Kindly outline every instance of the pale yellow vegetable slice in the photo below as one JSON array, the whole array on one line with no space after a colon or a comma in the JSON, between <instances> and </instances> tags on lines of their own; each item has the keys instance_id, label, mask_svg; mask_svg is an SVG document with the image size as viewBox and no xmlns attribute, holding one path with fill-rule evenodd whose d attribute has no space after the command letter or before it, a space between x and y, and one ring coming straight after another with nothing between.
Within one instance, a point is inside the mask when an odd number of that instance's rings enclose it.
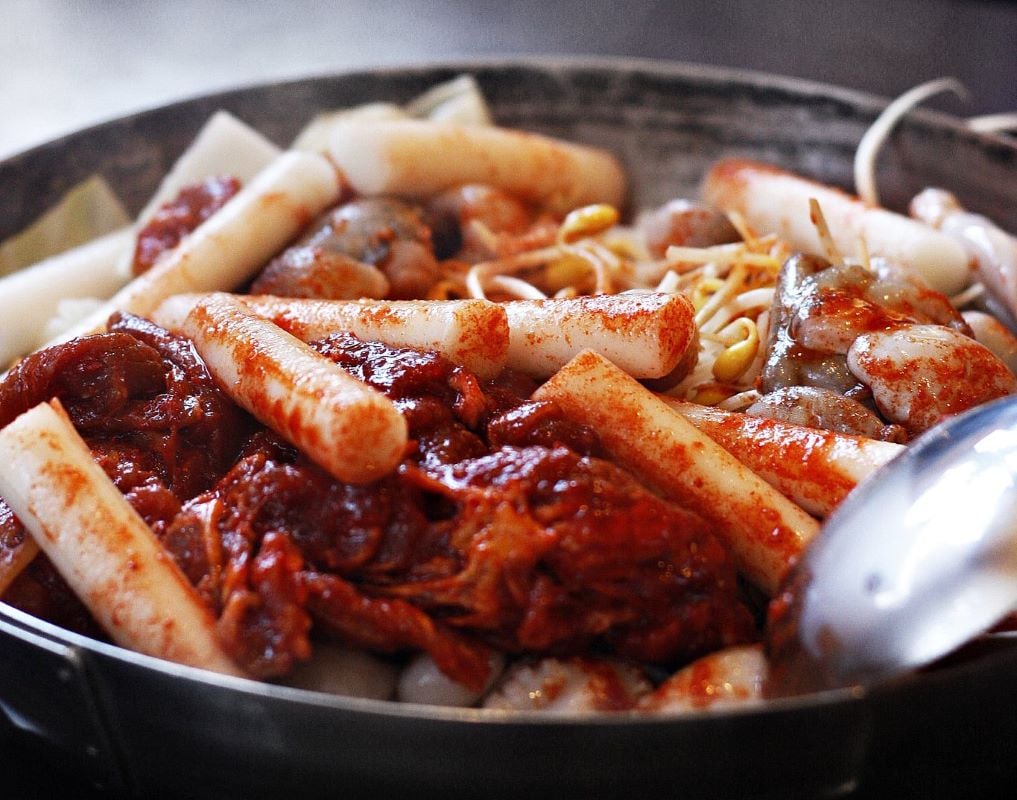
<instances>
[{"instance_id":1,"label":"pale yellow vegetable slice","mask_svg":"<svg viewBox=\"0 0 1017 800\"><path fill-rule=\"evenodd\" d=\"M224 294L212 294L197 301L182 320L165 315L158 320L173 332L189 337L218 383L235 402L300 449L306 455L339 480L355 483L367 483L390 473L400 461L407 444L407 422L387 397L354 377L276 325L251 313L238 298Z\"/></svg>"},{"instance_id":2,"label":"pale yellow vegetable slice","mask_svg":"<svg viewBox=\"0 0 1017 800\"><path fill-rule=\"evenodd\" d=\"M39 552L39 548L34 539L27 535L25 539L16 549L7 552L4 558L0 558L0 599L10 585L27 566L32 562Z\"/></svg>"},{"instance_id":3,"label":"pale yellow vegetable slice","mask_svg":"<svg viewBox=\"0 0 1017 800\"><path fill-rule=\"evenodd\" d=\"M173 200L185 186L211 177L229 175L245 183L251 180L276 159L282 151L263 135L228 112L221 110L211 116L188 147L165 176L156 192L138 216L137 223L143 226L161 205Z\"/></svg>"},{"instance_id":4,"label":"pale yellow vegetable slice","mask_svg":"<svg viewBox=\"0 0 1017 800\"><path fill-rule=\"evenodd\" d=\"M57 401L28 410L0 432L0 493L66 581L116 643L152 656L232 675L243 675L216 639L214 619L166 550L97 464Z\"/></svg>"},{"instance_id":5,"label":"pale yellow vegetable slice","mask_svg":"<svg viewBox=\"0 0 1017 800\"><path fill-rule=\"evenodd\" d=\"M100 176L93 175L67 191L59 202L27 228L0 244L0 276L9 274L55 255L85 244L128 225L130 218L106 180Z\"/></svg>"},{"instance_id":6,"label":"pale yellow vegetable slice","mask_svg":"<svg viewBox=\"0 0 1017 800\"><path fill-rule=\"evenodd\" d=\"M742 464L654 394L598 354L588 351L577 356L534 394L535 399L553 400L570 419L594 427L610 456L664 494L705 517L730 550L741 573L770 596L776 592L792 560L818 532L818 522Z\"/></svg>"},{"instance_id":7,"label":"pale yellow vegetable slice","mask_svg":"<svg viewBox=\"0 0 1017 800\"><path fill-rule=\"evenodd\" d=\"M405 110L411 117L424 118L440 122L452 122L471 125L493 125L491 113L481 90L473 75L463 74L433 87L406 104Z\"/></svg>"}]
</instances>

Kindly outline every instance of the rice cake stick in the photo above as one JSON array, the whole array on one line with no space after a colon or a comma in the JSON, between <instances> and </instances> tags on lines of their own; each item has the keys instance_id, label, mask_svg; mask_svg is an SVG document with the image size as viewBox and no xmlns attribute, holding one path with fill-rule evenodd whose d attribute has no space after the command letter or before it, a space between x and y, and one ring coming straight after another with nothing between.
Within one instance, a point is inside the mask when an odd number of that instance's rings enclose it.
<instances>
[{"instance_id":1,"label":"rice cake stick","mask_svg":"<svg viewBox=\"0 0 1017 800\"><path fill-rule=\"evenodd\" d=\"M202 297L181 320L162 316L158 321L173 332L189 337L213 376L235 402L289 441L337 479L353 483L367 483L390 473L401 459L407 444L407 425L405 419L386 396L351 375L278 326L251 313L238 297L220 293Z\"/></svg>"},{"instance_id":2,"label":"rice cake stick","mask_svg":"<svg viewBox=\"0 0 1017 800\"><path fill-rule=\"evenodd\" d=\"M794 249L822 256L824 251L810 212L810 199L817 200L836 246L842 254L861 259L860 244L863 240L869 255L882 257L902 268L924 278L934 289L948 295L955 294L970 283L972 274L967 254L957 241L927 225L879 207L874 207L847 193L766 164L740 159L728 159L716 163L705 177L702 189L703 201L720 210L739 213L757 233L776 233Z\"/></svg>"},{"instance_id":3,"label":"rice cake stick","mask_svg":"<svg viewBox=\"0 0 1017 800\"><path fill-rule=\"evenodd\" d=\"M594 203L623 204L626 192L625 176L617 159L606 151L518 130L411 119L369 120L342 121L333 127L328 143L328 152L356 192L366 195L391 194L417 198L429 197L449 188L471 183L484 183L507 191L523 199L540 204L552 212L564 213L579 206Z\"/></svg>"},{"instance_id":4,"label":"rice cake stick","mask_svg":"<svg viewBox=\"0 0 1017 800\"><path fill-rule=\"evenodd\" d=\"M581 353L534 393L534 398L554 401L570 419L593 427L611 456L664 494L705 517L730 550L740 571L754 584L771 596L777 591L791 561L818 532L818 522L751 471L651 392L599 354L588 351Z\"/></svg>"},{"instance_id":5,"label":"rice cake stick","mask_svg":"<svg viewBox=\"0 0 1017 800\"><path fill-rule=\"evenodd\" d=\"M339 198L339 176L328 160L316 154L290 151L283 154L149 270L130 282L99 309L57 341L61 341L103 329L112 312L123 311L147 317L166 298L177 293L231 290L247 280L316 216Z\"/></svg>"},{"instance_id":6,"label":"rice cake stick","mask_svg":"<svg viewBox=\"0 0 1017 800\"><path fill-rule=\"evenodd\" d=\"M130 506L96 462L57 401L41 404L17 418L0 432L0 493L83 603L117 644L153 656L238 677L244 674L226 654L215 636L215 621L175 562L134 509Z\"/></svg>"},{"instance_id":7,"label":"rice cake stick","mask_svg":"<svg viewBox=\"0 0 1017 800\"><path fill-rule=\"evenodd\" d=\"M772 420L695 404L662 395L661 400L679 413L750 469L810 513L822 517L828 516L856 485L905 449L902 445Z\"/></svg>"},{"instance_id":8,"label":"rice cake stick","mask_svg":"<svg viewBox=\"0 0 1017 800\"><path fill-rule=\"evenodd\" d=\"M38 346L46 335L47 322L57 314L60 300L82 298L107 298L126 283L115 268L119 255L131 248L131 228L123 228L4 277L0 279L0 318L3 322L0 332L0 368Z\"/></svg>"},{"instance_id":9,"label":"rice cake stick","mask_svg":"<svg viewBox=\"0 0 1017 800\"><path fill-rule=\"evenodd\" d=\"M661 378L671 373L696 341L693 306L684 296L653 293L635 293L619 295L600 295L567 299L525 300L504 302L510 333L507 367L541 378L552 375L578 353L587 349L600 353L629 374L640 379Z\"/></svg>"},{"instance_id":10,"label":"rice cake stick","mask_svg":"<svg viewBox=\"0 0 1017 800\"><path fill-rule=\"evenodd\" d=\"M493 378L504 366L541 378L548 377L585 348L601 353L636 378L659 378L670 374L696 340L692 305L681 295L649 294L607 295L568 299L526 300L497 304L484 300L431 301L334 301L237 295L252 312L273 322L306 343L344 329L365 340L381 341L392 346L436 350L483 378ZM186 294L168 299L154 314L155 321L167 327L177 325L198 297Z\"/></svg>"},{"instance_id":11,"label":"rice cake stick","mask_svg":"<svg viewBox=\"0 0 1017 800\"><path fill-rule=\"evenodd\" d=\"M501 305L484 300L427 301L423 300L376 300L342 301L237 295L238 299L254 314L270 321L302 341L310 342L340 331L346 331L366 341L380 341L390 346L437 351L453 362L463 366L482 379L494 378L504 367L509 344L509 331L506 313ZM154 314L154 321L167 327L177 325L200 297L193 295L180 295L168 299Z\"/></svg>"}]
</instances>

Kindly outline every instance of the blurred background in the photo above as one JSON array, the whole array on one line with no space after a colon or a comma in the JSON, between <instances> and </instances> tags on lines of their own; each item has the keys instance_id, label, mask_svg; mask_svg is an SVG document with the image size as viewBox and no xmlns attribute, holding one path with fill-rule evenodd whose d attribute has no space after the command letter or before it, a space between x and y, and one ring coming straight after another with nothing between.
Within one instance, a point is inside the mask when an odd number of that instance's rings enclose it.
<instances>
[{"instance_id":1,"label":"blurred background","mask_svg":"<svg viewBox=\"0 0 1017 800\"><path fill-rule=\"evenodd\" d=\"M0 0L0 102L5 110L0 128L0 158L88 124L162 103L233 86L355 68L460 59L489 55L586 54L666 59L746 68L828 82L889 97L930 78L953 74L972 92L967 102L945 97L936 106L964 116L1017 110L1017 3L1003 0L655 0L437 0L428 3L408 0L221 0L215 3L198 0Z\"/></svg>"}]
</instances>

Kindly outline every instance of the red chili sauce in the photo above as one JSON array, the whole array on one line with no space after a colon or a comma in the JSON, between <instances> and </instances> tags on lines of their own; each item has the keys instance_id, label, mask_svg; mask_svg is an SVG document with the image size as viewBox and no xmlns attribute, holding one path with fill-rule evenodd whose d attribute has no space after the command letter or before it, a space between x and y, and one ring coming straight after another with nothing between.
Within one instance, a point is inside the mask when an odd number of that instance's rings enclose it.
<instances>
[{"instance_id":1,"label":"red chili sauce","mask_svg":"<svg viewBox=\"0 0 1017 800\"><path fill-rule=\"evenodd\" d=\"M654 495L616 465L601 458L597 433L567 420L553 404L526 400L534 387L525 377L505 375L487 385L437 354L392 348L339 333L313 345L317 351L392 398L408 420L411 446L397 471L367 486L336 481L272 432L258 426L220 391L187 341L131 316L116 319L108 333L73 341L27 357L0 386L0 423L54 394L59 397L105 470L154 530L217 618L219 639L241 666L260 677L280 676L309 655L311 626L380 653L426 650L449 676L479 690L487 677L491 647L511 653L584 654L602 652L673 667L712 650L755 638L753 619L741 599L732 561L701 517ZM75 622L53 602L35 601L36 596L67 598L34 574L43 569L50 584L58 580L41 555L3 598L66 625ZM21 535L5 528L0 514L0 538Z\"/></svg>"},{"instance_id":2,"label":"red chili sauce","mask_svg":"<svg viewBox=\"0 0 1017 800\"><path fill-rule=\"evenodd\" d=\"M209 177L200 183L185 186L175 198L160 207L138 234L132 266L133 275L139 275L151 268L163 253L174 249L183 239L217 211L239 192L241 185L239 180L230 176Z\"/></svg>"}]
</instances>

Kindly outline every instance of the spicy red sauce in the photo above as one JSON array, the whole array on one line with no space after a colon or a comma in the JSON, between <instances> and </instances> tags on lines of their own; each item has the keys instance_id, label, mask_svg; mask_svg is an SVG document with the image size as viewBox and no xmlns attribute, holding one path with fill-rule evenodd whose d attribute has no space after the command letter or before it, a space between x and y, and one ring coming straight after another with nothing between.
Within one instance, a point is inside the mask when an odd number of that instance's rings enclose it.
<instances>
[{"instance_id":1,"label":"spicy red sauce","mask_svg":"<svg viewBox=\"0 0 1017 800\"><path fill-rule=\"evenodd\" d=\"M151 268L162 254L175 248L183 238L192 232L203 222L224 206L241 188L240 181L232 176L209 177L200 183L185 186L175 199L161 206L138 234L132 266L133 275L139 275Z\"/></svg>"},{"instance_id":2,"label":"spicy red sauce","mask_svg":"<svg viewBox=\"0 0 1017 800\"><path fill-rule=\"evenodd\" d=\"M340 334L314 344L317 351L387 395L405 413L411 444L398 470L373 483L358 486L337 481L277 436L256 426L219 391L188 343L139 319L124 317L107 334L81 339L25 359L0 388L0 417L53 394L60 397L108 474L147 520L217 618L217 634L229 654L253 676L277 677L308 656L310 622L348 641L386 652L426 650L447 674L469 686L480 688L488 675L490 650L568 655L603 650L642 661L673 665L721 647L754 638L753 620L739 597L733 562L701 517L657 497L616 465L596 457L600 445L594 431L566 420L554 403L525 401L532 384L508 375L487 386L437 354L392 348ZM30 604L28 583L12 595ZM13 543L20 533L11 529L3 538Z\"/></svg>"}]
</instances>

